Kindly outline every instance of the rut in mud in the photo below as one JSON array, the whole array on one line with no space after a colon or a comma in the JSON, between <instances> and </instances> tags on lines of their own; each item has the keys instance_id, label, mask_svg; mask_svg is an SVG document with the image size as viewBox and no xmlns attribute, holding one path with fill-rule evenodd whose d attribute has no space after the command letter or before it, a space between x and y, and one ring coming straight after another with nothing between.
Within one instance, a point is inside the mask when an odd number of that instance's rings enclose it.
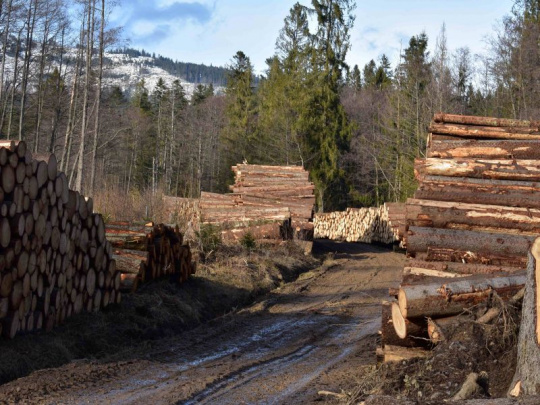
<instances>
[{"instance_id":1,"label":"rut in mud","mask_svg":"<svg viewBox=\"0 0 540 405\"><path fill-rule=\"evenodd\" d=\"M336 253L324 266L302 275L298 280L275 291L252 306L162 342L159 350L133 355L129 361L104 364L78 362L56 369L42 371L0 387L0 397L10 401L49 403L138 403L142 404L199 403L237 404L242 403L306 403L315 401L319 390L338 391L349 382L358 367L375 362L375 348L380 319L380 301L387 296L388 288L397 285L405 257L384 248L367 245L329 242L318 242L318 249Z\"/></svg>"}]
</instances>

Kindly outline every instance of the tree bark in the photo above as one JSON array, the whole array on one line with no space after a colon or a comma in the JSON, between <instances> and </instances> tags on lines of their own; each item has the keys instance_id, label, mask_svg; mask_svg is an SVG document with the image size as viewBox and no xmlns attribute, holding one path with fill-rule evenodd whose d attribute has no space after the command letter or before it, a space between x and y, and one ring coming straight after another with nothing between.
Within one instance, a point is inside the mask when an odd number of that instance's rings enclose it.
<instances>
[{"instance_id":1,"label":"tree bark","mask_svg":"<svg viewBox=\"0 0 540 405\"><path fill-rule=\"evenodd\" d=\"M535 159L540 159L540 151L537 140L498 140L494 141L488 140L459 140L455 141L449 140L432 140L428 146L428 158L456 159L471 158L500 159L524 159L528 160Z\"/></svg>"},{"instance_id":2,"label":"tree bark","mask_svg":"<svg viewBox=\"0 0 540 405\"><path fill-rule=\"evenodd\" d=\"M438 113L434 115L434 122L439 123L446 123L483 126L496 127L519 128L531 128L539 132L540 124L538 121L532 121L512 119L507 119L490 117L472 116Z\"/></svg>"},{"instance_id":3,"label":"tree bark","mask_svg":"<svg viewBox=\"0 0 540 405\"><path fill-rule=\"evenodd\" d=\"M441 248L478 254L487 256L492 255L498 257L510 257L515 258L526 257L528 251L534 240L534 236L503 234L505 233L488 233L464 230L442 229L411 226L408 231L407 240L407 248L409 253L428 252L428 248Z\"/></svg>"},{"instance_id":4,"label":"tree bark","mask_svg":"<svg viewBox=\"0 0 540 405\"><path fill-rule=\"evenodd\" d=\"M467 203L493 205L513 207L540 208L540 183L530 182L502 180L490 180L467 178L459 178L436 176L427 176L420 184L415 194L415 198L419 199Z\"/></svg>"},{"instance_id":5,"label":"tree bark","mask_svg":"<svg viewBox=\"0 0 540 405\"><path fill-rule=\"evenodd\" d=\"M415 226L469 230L484 230L501 233L516 233L532 235L540 235L540 210L531 208L520 208L479 204L412 199L407 199L407 224Z\"/></svg>"},{"instance_id":6,"label":"tree bark","mask_svg":"<svg viewBox=\"0 0 540 405\"><path fill-rule=\"evenodd\" d=\"M433 317L441 317L459 314L466 308L484 301L490 296L492 291L496 291L504 299L508 299L523 287L526 279L525 275L516 274L510 276L486 278L461 278L456 281L451 281L443 284L439 283L434 283L401 287L398 294L398 302L401 313L404 318Z\"/></svg>"},{"instance_id":7,"label":"tree bark","mask_svg":"<svg viewBox=\"0 0 540 405\"><path fill-rule=\"evenodd\" d=\"M446 159L428 158L415 160L415 171L417 178L421 180L426 176L469 177L483 179L506 180L529 181L540 181L540 160L524 160L496 159Z\"/></svg>"},{"instance_id":8,"label":"tree bark","mask_svg":"<svg viewBox=\"0 0 540 405\"><path fill-rule=\"evenodd\" d=\"M513 381L509 389L513 390L519 381L521 386L520 395L540 395L540 290L538 287L540 284L540 238L535 240L528 257L525 293L523 301L521 325L518 341L517 360L517 366Z\"/></svg>"}]
</instances>

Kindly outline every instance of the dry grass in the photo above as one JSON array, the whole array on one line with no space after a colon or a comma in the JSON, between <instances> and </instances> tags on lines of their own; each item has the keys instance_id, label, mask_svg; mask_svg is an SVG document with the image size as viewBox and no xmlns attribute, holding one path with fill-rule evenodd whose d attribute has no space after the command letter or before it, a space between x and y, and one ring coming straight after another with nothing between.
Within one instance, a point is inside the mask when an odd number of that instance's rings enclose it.
<instances>
[{"instance_id":1,"label":"dry grass","mask_svg":"<svg viewBox=\"0 0 540 405\"><path fill-rule=\"evenodd\" d=\"M160 188L154 194L150 188L142 191L134 190L128 192L115 185L105 185L102 189L96 192L93 197L94 203L94 211L102 214L105 220L126 221L134 221L149 220L160 221L159 214L162 210L163 200L163 192Z\"/></svg>"}]
</instances>

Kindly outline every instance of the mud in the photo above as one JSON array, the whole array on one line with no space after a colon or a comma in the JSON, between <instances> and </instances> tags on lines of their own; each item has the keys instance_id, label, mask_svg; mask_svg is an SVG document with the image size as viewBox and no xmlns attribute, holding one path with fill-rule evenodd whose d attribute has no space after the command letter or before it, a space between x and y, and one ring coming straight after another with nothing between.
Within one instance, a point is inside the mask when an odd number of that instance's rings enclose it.
<instances>
[{"instance_id":1,"label":"mud","mask_svg":"<svg viewBox=\"0 0 540 405\"><path fill-rule=\"evenodd\" d=\"M317 395L320 390L339 392L343 386L349 386L359 368L375 363L375 350L380 322L380 301L388 296L388 287L398 286L405 256L381 247L358 244L320 242L318 252L334 252L333 259L314 271L304 274L296 281L276 290L252 306L212 321L192 330L164 340L150 350L143 348L128 354L124 360L105 364L80 361L55 369L40 371L0 387L0 400L7 403L76 404L112 403L125 404L219 403L224 404L259 403L273 404L290 403L310 403L327 399Z\"/></svg>"}]
</instances>

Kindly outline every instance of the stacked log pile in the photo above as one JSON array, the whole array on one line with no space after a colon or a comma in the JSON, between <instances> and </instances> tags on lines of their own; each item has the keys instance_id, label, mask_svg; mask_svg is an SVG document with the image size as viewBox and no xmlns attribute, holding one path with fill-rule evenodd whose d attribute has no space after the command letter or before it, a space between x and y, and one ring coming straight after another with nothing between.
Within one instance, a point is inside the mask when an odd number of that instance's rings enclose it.
<instances>
[{"instance_id":1,"label":"stacked log pile","mask_svg":"<svg viewBox=\"0 0 540 405\"><path fill-rule=\"evenodd\" d=\"M195 234L199 229L200 217L199 200L186 198L167 196L163 196L163 206L159 220L167 224L179 224L184 236L184 238L189 240L194 238Z\"/></svg>"},{"instance_id":2,"label":"stacked log pile","mask_svg":"<svg viewBox=\"0 0 540 405\"><path fill-rule=\"evenodd\" d=\"M402 244L406 230L406 205L403 203L388 203L388 202L384 204L385 210L387 212L388 222L391 229L394 235L394 239Z\"/></svg>"},{"instance_id":3,"label":"stacked log pile","mask_svg":"<svg viewBox=\"0 0 540 405\"><path fill-rule=\"evenodd\" d=\"M299 240L312 241L314 229L313 222L313 211L315 202L314 189L314 184L309 181L309 172L298 166L271 166L239 164L231 168L235 174L235 183L230 187L232 192L236 194L238 204L243 207L257 207L262 209L274 207L285 207L289 209L293 234L293 238Z\"/></svg>"},{"instance_id":4,"label":"stacked log pile","mask_svg":"<svg viewBox=\"0 0 540 405\"><path fill-rule=\"evenodd\" d=\"M240 164L231 168L235 174L235 183L230 188L233 193L229 194L201 193L200 207L201 211L201 222L205 224L211 224L223 227L222 236L225 241L238 241L249 232L257 241L277 243L283 240L292 239L312 241L313 237L313 229L312 217L315 200L314 191L314 186L309 180L309 173L301 167L293 166L267 166Z\"/></svg>"},{"instance_id":5,"label":"stacked log pile","mask_svg":"<svg viewBox=\"0 0 540 405\"><path fill-rule=\"evenodd\" d=\"M325 238L341 241L371 243L376 242L388 244L392 243L398 240L399 219L399 209L395 214L395 226L390 221L388 205L384 205L377 208L349 208L343 212L334 212L330 213L316 214L314 219L315 233L315 238Z\"/></svg>"},{"instance_id":6,"label":"stacked log pile","mask_svg":"<svg viewBox=\"0 0 540 405\"><path fill-rule=\"evenodd\" d=\"M189 246L183 244L183 236L179 231L179 227L174 228L161 224L156 226L152 223L109 222L106 226L106 235L113 247L113 257L116 262L116 268L121 274L120 288L124 291L134 292L141 283L169 276L175 281L181 283L185 282L189 276L195 273L196 269Z\"/></svg>"},{"instance_id":7,"label":"stacked log pile","mask_svg":"<svg viewBox=\"0 0 540 405\"><path fill-rule=\"evenodd\" d=\"M445 325L458 323L464 320L458 316L466 309L487 301L495 294L504 300L515 299L514 295L524 287L528 251L540 232L540 123L536 122L441 114L436 114L430 129L426 159L418 159L415 163L415 172L419 185L414 197L406 202L406 215L407 229L404 236L408 256L401 287L391 292L398 300L387 304L383 314L382 343L392 347L410 344L411 336L437 343L444 337ZM393 332L388 328L388 324L393 324Z\"/></svg>"},{"instance_id":8,"label":"stacked log pile","mask_svg":"<svg viewBox=\"0 0 540 405\"><path fill-rule=\"evenodd\" d=\"M0 328L4 337L12 338L19 333L43 329L49 330L71 316L86 311L97 311L121 300L120 285L121 277L112 254L112 245L106 240L103 216L93 213L93 202L76 192L69 190L66 175L57 171L57 162L54 155L33 158L23 142L1 142L0 148L0 244L2 251L0 258Z\"/></svg>"}]
</instances>

